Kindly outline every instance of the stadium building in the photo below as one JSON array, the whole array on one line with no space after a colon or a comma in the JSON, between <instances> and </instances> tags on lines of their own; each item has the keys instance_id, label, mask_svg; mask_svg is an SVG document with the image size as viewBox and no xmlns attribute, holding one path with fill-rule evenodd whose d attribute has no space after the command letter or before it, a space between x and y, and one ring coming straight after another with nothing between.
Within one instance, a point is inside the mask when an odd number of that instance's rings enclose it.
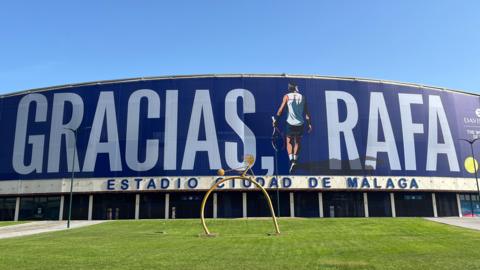
<instances>
[{"instance_id":1,"label":"stadium building","mask_svg":"<svg viewBox=\"0 0 480 270\"><path fill-rule=\"evenodd\" d=\"M241 167L244 155L251 154L256 158L253 170L256 178L270 193L276 210L281 216L306 217L480 216L480 208L475 157L480 157L479 144L465 141L478 138L480 131L480 97L475 94L421 85L364 79L314 76L278 75L201 75L145 78L95 82L30 90L0 96L0 142L0 220L59 220L67 218L72 188L72 219L148 219L197 218L204 192L220 179L216 170ZM221 185L207 204L206 216L216 218L257 217L269 215L262 193L248 182L240 180Z\"/></svg>"}]
</instances>

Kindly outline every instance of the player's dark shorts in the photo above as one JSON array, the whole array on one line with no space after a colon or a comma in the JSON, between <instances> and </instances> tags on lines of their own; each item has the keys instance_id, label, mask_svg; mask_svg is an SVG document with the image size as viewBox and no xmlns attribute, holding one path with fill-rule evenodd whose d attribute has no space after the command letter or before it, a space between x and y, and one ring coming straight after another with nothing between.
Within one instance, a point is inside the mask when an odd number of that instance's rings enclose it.
<instances>
[{"instance_id":1,"label":"player's dark shorts","mask_svg":"<svg viewBox=\"0 0 480 270\"><path fill-rule=\"evenodd\" d=\"M304 125L295 126L293 125L287 124L286 127L286 136L288 137L303 136L304 130Z\"/></svg>"}]
</instances>

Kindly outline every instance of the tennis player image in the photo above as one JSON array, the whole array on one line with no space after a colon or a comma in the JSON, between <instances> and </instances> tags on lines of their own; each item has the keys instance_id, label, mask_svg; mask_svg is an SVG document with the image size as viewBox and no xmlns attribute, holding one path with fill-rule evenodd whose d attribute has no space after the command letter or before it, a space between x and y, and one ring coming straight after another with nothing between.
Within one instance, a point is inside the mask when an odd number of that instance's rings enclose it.
<instances>
[{"instance_id":1,"label":"tennis player image","mask_svg":"<svg viewBox=\"0 0 480 270\"><path fill-rule=\"evenodd\" d=\"M272 119L274 128L278 128L278 122L284 111L287 107L286 132L286 147L290 162L290 167L289 172L293 174L298 164L299 155L301 147L301 142L305 129L306 124L308 134L312 131L311 118L305 97L301 94L297 85L290 83L288 85L288 93L284 95L282 102L276 114Z\"/></svg>"}]
</instances>

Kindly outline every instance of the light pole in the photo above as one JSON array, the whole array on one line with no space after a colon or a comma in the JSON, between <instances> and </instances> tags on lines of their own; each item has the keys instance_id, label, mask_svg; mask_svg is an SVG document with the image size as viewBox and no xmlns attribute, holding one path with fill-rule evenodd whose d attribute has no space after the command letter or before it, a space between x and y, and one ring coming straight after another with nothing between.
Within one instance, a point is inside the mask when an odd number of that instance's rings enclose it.
<instances>
[{"instance_id":1,"label":"light pole","mask_svg":"<svg viewBox=\"0 0 480 270\"><path fill-rule=\"evenodd\" d=\"M64 127L64 129L72 131L74 134L74 147L72 159L72 170L70 183L69 202L68 218L67 223L67 228L70 228L71 218L72 209L73 195L73 184L75 172L75 162L77 143L77 132L80 128L75 129ZM92 127L90 126L89 127L85 127L82 129L89 129Z\"/></svg>"},{"instance_id":2,"label":"light pole","mask_svg":"<svg viewBox=\"0 0 480 270\"><path fill-rule=\"evenodd\" d=\"M72 209L73 193L73 184L75 169L75 157L76 153L77 129L65 128L66 129L72 131L74 134L74 146L72 160L72 171L70 183L69 204L68 213L67 228L70 228L71 216Z\"/></svg>"},{"instance_id":3,"label":"light pole","mask_svg":"<svg viewBox=\"0 0 480 270\"><path fill-rule=\"evenodd\" d=\"M478 197L479 195L479 204L480 202L480 190L477 173L477 164L474 156L473 145L479 138L476 138L472 140L464 139L460 139L458 140L464 141L470 144L472 158L473 158L474 169L476 182ZM473 212L472 215L473 217Z\"/></svg>"},{"instance_id":4,"label":"light pole","mask_svg":"<svg viewBox=\"0 0 480 270\"><path fill-rule=\"evenodd\" d=\"M275 149L275 165L274 163L275 168L274 169L275 177L277 181L276 197L277 207L277 215L280 219L280 197L279 192L280 184L280 180L278 176L278 150Z\"/></svg>"}]
</instances>

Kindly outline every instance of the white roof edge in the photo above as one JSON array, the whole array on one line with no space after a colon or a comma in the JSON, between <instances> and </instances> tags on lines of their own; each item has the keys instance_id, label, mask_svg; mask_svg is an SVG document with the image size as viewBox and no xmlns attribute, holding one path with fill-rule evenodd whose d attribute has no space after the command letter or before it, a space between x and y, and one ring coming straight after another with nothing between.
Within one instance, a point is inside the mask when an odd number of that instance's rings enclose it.
<instances>
[{"instance_id":1,"label":"white roof edge","mask_svg":"<svg viewBox=\"0 0 480 270\"><path fill-rule=\"evenodd\" d=\"M452 92L476 96L480 96L478 94L461 90L444 88L444 87L431 86L415 83L407 83L389 80L373 79L367 78L334 76L312 75L286 74L209 74L187 75L171 75L159 76L143 77L120 79L95 81L89 82L77 83L61 85L23 90L1 95L0 98L2 98L36 92L40 92L53 90L66 89L74 87L78 87L96 85L101 85L119 83L123 83L141 81L166 80L171 79L182 79L205 78L233 78L237 77L264 78L288 78L311 79L340 80L351 81L357 81L388 84L394 85L414 87L435 90L447 91Z\"/></svg>"}]
</instances>

